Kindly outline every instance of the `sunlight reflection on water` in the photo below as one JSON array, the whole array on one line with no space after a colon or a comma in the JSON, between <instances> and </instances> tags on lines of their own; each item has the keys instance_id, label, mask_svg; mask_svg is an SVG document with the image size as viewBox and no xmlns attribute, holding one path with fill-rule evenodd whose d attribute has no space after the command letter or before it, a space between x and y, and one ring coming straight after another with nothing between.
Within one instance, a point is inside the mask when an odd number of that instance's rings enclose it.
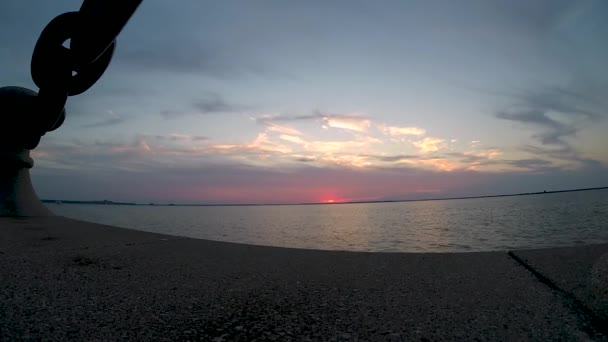
<instances>
[{"instance_id":1,"label":"sunlight reflection on water","mask_svg":"<svg viewBox=\"0 0 608 342\"><path fill-rule=\"evenodd\" d=\"M391 203L323 205L194 207L89 205L49 204L49 208L57 214L78 219L146 231L214 240L287 247L340 250L387 252L454 252L502 250L518 248L537 248L608 242L608 190L527 196L477 199Z\"/></svg>"}]
</instances>

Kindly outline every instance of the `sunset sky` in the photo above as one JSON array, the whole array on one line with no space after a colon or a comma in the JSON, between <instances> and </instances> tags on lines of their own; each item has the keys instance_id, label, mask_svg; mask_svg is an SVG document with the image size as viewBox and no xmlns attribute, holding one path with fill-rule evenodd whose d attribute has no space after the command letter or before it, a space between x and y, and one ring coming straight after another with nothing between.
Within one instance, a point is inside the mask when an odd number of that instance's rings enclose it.
<instances>
[{"instance_id":1,"label":"sunset sky","mask_svg":"<svg viewBox=\"0 0 608 342\"><path fill-rule=\"evenodd\" d=\"M408 199L553 190L608 185L608 1L509 1L404 1L322 0L302 1L257 1L145 0L119 38L113 62L98 83L85 94L68 99L67 119L61 128L44 136L38 148L31 152L36 164L31 174L39 197L55 199L201 203L287 203ZM81 1L12 0L0 2L0 85L23 85L36 90L29 73L30 56L39 33L54 15L79 9Z\"/></svg>"}]
</instances>

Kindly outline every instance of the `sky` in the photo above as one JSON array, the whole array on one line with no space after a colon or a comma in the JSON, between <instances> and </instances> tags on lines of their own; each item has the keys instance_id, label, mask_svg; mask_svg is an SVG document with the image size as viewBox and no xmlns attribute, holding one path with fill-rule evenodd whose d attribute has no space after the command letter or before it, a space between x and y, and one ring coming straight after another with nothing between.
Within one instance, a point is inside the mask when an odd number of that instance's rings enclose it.
<instances>
[{"instance_id":1,"label":"sky","mask_svg":"<svg viewBox=\"0 0 608 342\"><path fill-rule=\"evenodd\" d=\"M166 203L295 203L414 199L495 194L608 186L608 6L608 1L517 0L407 1L318 0L291 2L277 0L257 1L145 0L118 38L114 60L102 78L85 94L68 98L66 122L57 130L46 134L31 155L36 163L30 174L39 197L48 199L128 201ZM29 71L32 50L41 30L55 15L79 9L81 1L11 0L0 2L0 83L36 89Z\"/></svg>"}]
</instances>

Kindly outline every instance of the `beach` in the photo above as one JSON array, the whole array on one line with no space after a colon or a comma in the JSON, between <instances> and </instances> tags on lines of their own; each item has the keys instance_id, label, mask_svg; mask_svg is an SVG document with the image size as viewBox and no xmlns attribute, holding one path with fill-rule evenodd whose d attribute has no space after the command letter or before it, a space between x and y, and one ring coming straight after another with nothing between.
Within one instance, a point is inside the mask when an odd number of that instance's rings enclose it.
<instances>
[{"instance_id":1,"label":"beach","mask_svg":"<svg viewBox=\"0 0 608 342\"><path fill-rule=\"evenodd\" d=\"M168 340L239 341L268 340L291 341L420 341L455 340L606 340L608 244L536 250L463 253L380 253L325 251L256 246L156 234L78 221L61 217L44 218L0 218L0 338L4 340Z\"/></svg>"}]
</instances>

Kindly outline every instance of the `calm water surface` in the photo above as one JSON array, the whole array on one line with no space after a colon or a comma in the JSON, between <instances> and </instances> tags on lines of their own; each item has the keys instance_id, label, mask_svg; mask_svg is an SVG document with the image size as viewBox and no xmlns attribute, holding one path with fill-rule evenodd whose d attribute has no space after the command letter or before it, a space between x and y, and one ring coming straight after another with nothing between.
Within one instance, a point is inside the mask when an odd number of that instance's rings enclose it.
<instances>
[{"instance_id":1,"label":"calm water surface","mask_svg":"<svg viewBox=\"0 0 608 342\"><path fill-rule=\"evenodd\" d=\"M537 248L608 242L608 190L591 191L542 195L478 199L391 203L323 205L208 207L84 205L54 204L48 205L56 214L78 219L146 231L198 238L263 245L318 249L386 252L451 252L503 250L515 248Z\"/></svg>"}]
</instances>

